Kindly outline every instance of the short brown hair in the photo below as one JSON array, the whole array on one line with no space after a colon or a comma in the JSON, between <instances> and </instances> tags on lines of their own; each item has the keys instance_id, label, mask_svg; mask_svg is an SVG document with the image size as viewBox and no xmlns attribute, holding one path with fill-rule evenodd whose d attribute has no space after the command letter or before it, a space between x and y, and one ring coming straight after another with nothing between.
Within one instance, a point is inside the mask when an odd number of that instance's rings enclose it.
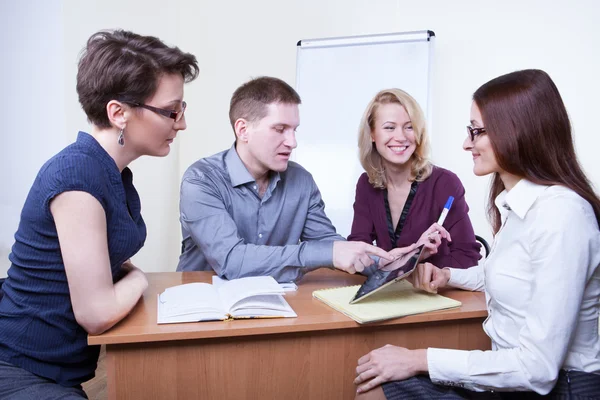
<instances>
[{"instance_id":1,"label":"short brown hair","mask_svg":"<svg viewBox=\"0 0 600 400\"><path fill-rule=\"evenodd\" d=\"M235 131L235 121L240 118L244 118L250 122L255 122L265 117L267 113L267 106L272 103L295 104L301 104L301 99L297 92L287 83L277 78L264 76L250 80L235 90L230 102L229 116L232 127Z\"/></svg>"},{"instance_id":2,"label":"short brown hair","mask_svg":"<svg viewBox=\"0 0 600 400\"><path fill-rule=\"evenodd\" d=\"M472 98L480 111L485 128L498 164L502 170L540 185L561 185L572 190L590 203L600 225L600 200L578 162L574 147L571 126L568 114L558 89L548 74L541 70L530 69L513 72L493 79L476 90ZM493 201L505 188L499 174L495 173L493 177L488 202L488 215L495 235L499 230L501 225L501 216Z\"/></svg>"},{"instance_id":3,"label":"short brown hair","mask_svg":"<svg viewBox=\"0 0 600 400\"><path fill-rule=\"evenodd\" d=\"M195 56L189 53L185 53L176 47L169 47L156 37L140 35L122 30L96 32L90 37L79 61L76 87L80 103L90 122L101 128L110 128L111 125L106 112L106 104L112 100L143 103L156 92L159 78L164 74L181 74L186 83L194 80L198 75L199 70Z\"/></svg>"},{"instance_id":4,"label":"short brown hair","mask_svg":"<svg viewBox=\"0 0 600 400\"><path fill-rule=\"evenodd\" d=\"M428 157L430 149L424 114L416 100L406 92L400 89L385 89L376 94L367 107L360 123L358 140L359 154L361 164L367 173L369 181L374 188L385 189L387 184L387 179L381 157L372 141L371 135L375 127L376 112L381 105L388 104L399 104L405 109L411 121L415 135L416 148L411 158L411 180L423 181L431 175L432 165Z\"/></svg>"}]
</instances>

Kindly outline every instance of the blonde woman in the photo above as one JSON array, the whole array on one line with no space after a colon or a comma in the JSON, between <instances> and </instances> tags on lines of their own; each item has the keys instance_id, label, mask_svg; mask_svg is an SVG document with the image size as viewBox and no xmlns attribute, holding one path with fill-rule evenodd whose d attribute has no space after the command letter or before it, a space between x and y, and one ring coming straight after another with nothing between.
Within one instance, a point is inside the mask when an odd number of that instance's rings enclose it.
<instances>
[{"instance_id":1,"label":"blonde woman","mask_svg":"<svg viewBox=\"0 0 600 400\"><path fill-rule=\"evenodd\" d=\"M407 246L418 241L419 237L426 231L440 231L435 225L450 195L455 198L444 224L450 236L441 243L435 254L427 250L423 258L432 263L443 267L466 268L476 264L480 257L479 248L468 214L468 207L464 198L465 190L457 176L450 171L432 165L428 158L429 144L423 113L415 99L401 89L387 89L378 93L368 105L361 122L358 140L361 164L366 171L357 182L352 229L347 240L362 241L372 243L387 251Z\"/></svg>"}]
</instances>

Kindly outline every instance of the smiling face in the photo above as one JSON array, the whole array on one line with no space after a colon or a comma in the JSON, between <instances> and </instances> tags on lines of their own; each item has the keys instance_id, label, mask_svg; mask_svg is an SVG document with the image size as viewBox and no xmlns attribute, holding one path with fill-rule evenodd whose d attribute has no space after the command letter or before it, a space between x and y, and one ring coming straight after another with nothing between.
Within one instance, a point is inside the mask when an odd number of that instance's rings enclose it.
<instances>
[{"instance_id":1,"label":"smiling face","mask_svg":"<svg viewBox=\"0 0 600 400\"><path fill-rule=\"evenodd\" d=\"M283 172L287 169L288 163L292 150L297 147L295 135L299 122L299 108L297 104L277 103L272 103L267 106L267 116L257 121L249 122L239 118L236 122L236 134L238 138L237 149L243 162L255 178L262 176L269 171Z\"/></svg>"},{"instance_id":2,"label":"smiling face","mask_svg":"<svg viewBox=\"0 0 600 400\"><path fill-rule=\"evenodd\" d=\"M486 133L478 134L472 141L470 136L468 135L463 144L463 149L472 153L474 164L473 169L474 175L481 176L496 172L502 172L497 162L489 137ZM473 101L471 108L470 119L472 128L485 128L481 114L477 104Z\"/></svg>"},{"instance_id":3,"label":"smiling face","mask_svg":"<svg viewBox=\"0 0 600 400\"><path fill-rule=\"evenodd\" d=\"M128 112L125 130L125 140L127 148L139 155L164 156L168 155L170 151L170 145L176 137L178 131L186 129L185 116L178 122L168 117L140 107L134 107ZM159 79L157 89L153 96L146 100L144 104L157 108L181 112L184 93L184 78L179 74L165 74Z\"/></svg>"},{"instance_id":4,"label":"smiling face","mask_svg":"<svg viewBox=\"0 0 600 400\"><path fill-rule=\"evenodd\" d=\"M385 163L397 165L404 165L409 162L416 148L416 140L412 122L405 108L401 105L397 103L380 104L375 113L374 124L371 131L371 138L375 144L377 151L380 155Z\"/></svg>"}]
</instances>

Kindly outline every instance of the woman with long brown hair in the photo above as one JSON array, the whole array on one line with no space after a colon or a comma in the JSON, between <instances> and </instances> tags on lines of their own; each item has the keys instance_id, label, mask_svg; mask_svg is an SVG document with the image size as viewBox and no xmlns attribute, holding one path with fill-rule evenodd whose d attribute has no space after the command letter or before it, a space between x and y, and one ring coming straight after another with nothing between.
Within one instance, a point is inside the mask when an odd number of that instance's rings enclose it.
<instances>
[{"instance_id":1,"label":"woman with long brown hair","mask_svg":"<svg viewBox=\"0 0 600 400\"><path fill-rule=\"evenodd\" d=\"M600 285L600 201L577 161L567 112L557 88L545 72L538 70L524 70L501 76L481 86L474 94L470 123L463 147L472 154L476 176L492 175L489 214L495 236L492 252L483 264L468 269L440 268L428 263L420 265L412 280L414 286L430 292L445 286L485 291L489 314L483 326L492 342L492 351L466 351L430 348L417 350L388 346L372 351L358 361L356 382L360 398L445 398L536 398L549 394L549 398L591 399L600 397L600 343L598 332Z\"/></svg>"}]
</instances>

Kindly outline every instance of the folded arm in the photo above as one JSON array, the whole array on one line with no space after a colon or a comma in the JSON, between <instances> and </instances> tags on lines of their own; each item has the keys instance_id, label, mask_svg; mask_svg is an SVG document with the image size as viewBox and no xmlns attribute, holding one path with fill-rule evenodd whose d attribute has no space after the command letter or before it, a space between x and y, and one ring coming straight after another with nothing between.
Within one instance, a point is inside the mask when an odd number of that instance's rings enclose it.
<instances>
[{"instance_id":1,"label":"folded arm","mask_svg":"<svg viewBox=\"0 0 600 400\"><path fill-rule=\"evenodd\" d=\"M113 284L110 262L108 251L106 218L104 210L98 200L89 193L78 191L68 191L56 196L50 204L50 210L54 219L60 243L61 252L67 277L72 306L77 321L89 334L100 334L114 325L128 314L138 301L148 284L143 272L128 262L123 265L128 272L121 280Z\"/></svg>"}]
</instances>

